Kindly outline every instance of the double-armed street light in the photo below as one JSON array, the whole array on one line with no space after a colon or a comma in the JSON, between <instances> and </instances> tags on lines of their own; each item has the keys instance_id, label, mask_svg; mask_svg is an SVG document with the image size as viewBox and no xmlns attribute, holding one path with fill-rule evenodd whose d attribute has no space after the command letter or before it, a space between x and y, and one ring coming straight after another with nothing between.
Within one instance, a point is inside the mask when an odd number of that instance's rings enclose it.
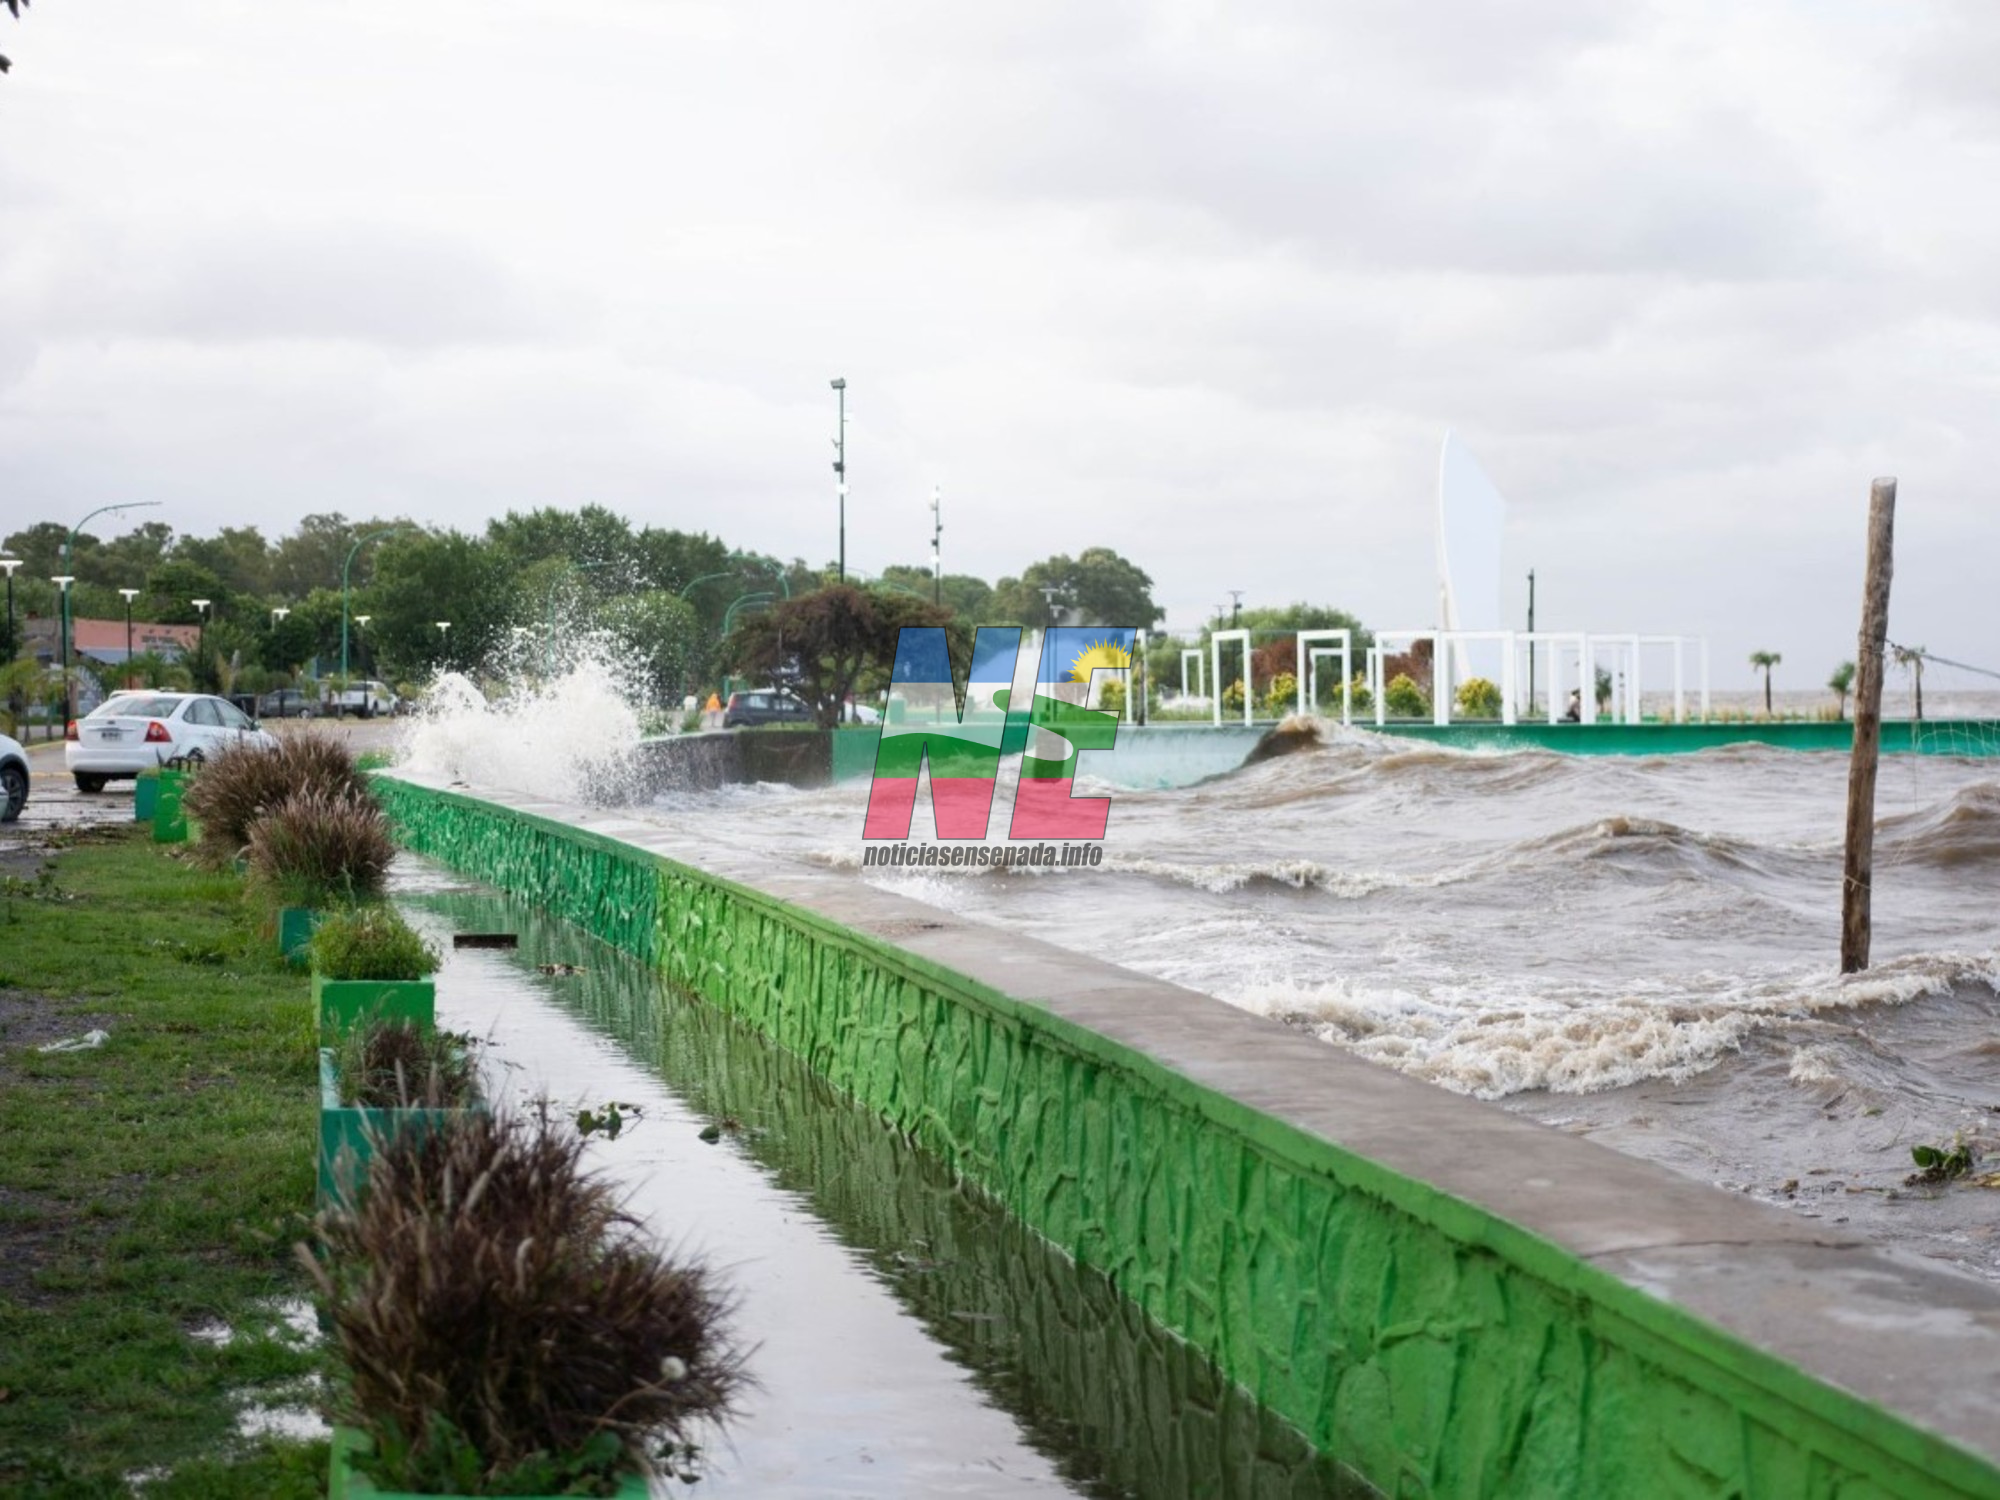
<instances>
[{"instance_id":1,"label":"double-armed street light","mask_svg":"<svg viewBox=\"0 0 2000 1500\"><path fill-rule=\"evenodd\" d=\"M63 573L61 609L61 629L63 637L63 651L66 718L73 715L73 694L68 675L68 666L73 623L70 610L69 584L76 580L71 570L73 542L83 526L98 515L159 506L163 502L123 502L101 506L88 513L71 528L65 539L62 559Z\"/></svg>"}]
</instances>

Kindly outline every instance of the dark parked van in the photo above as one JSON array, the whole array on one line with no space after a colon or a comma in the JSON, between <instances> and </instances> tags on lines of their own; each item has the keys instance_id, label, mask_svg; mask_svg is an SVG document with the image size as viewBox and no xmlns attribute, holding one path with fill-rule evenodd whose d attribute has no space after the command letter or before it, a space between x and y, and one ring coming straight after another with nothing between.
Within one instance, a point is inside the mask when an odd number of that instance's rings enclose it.
<instances>
[{"instance_id":1,"label":"dark parked van","mask_svg":"<svg viewBox=\"0 0 2000 1500\"><path fill-rule=\"evenodd\" d=\"M732 693L725 707L723 722L725 728L744 727L776 723L814 723L814 713L805 703L788 693L768 689Z\"/></svg>"}]
</instances>

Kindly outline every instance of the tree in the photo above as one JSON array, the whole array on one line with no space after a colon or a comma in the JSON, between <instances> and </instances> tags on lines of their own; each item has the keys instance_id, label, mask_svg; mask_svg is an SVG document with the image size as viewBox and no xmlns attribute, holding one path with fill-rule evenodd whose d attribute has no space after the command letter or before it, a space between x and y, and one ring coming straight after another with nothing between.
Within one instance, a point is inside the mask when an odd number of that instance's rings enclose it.
<instances>
[{"instance_id":1,"label":"tree","mask_svg":"<svg viewBox=\"0 0 2000 1500\"><path fill-rule=\"evenodd\" d=\"M1039 628L1054 622L1150 629L1163 613L1151 595L1150 576L1108 547L1087 548L1074 559L1062 554L1028 566L1019 579L1003 578L994 588L989 622Z\"/></svg>"},{"instance_id":2,"label":"tree","mask_svg":"<svg viewBox=\"0 0 2000 1500\"><path fill-rule=\"evenodd\" d=\"M1386 684L1384 691L1384 703L1388 714L1401 718L1421 718L1430 716L1432 711L1430 702L1416 682L1407 673L1399 673Z\"/></svg>"},{"instance_id":3,"label":"tree","mask_svg":"<svg viewBox=\"0 0 2000 1500\"><path fill-rule=\"evenodd\" d=\"M689 686L700 626L692 606L666 590L651 590L618 596L607 603L601 613L605 626L623 648L622 659L637 666L646 698L658 708L676 707Z\"/></svg>"},{"instance_id":4,"label":"tree","mask_svg":"<svg viewBox=\"0 0 2000 1500\"><path fill-rule=\"evenodd\" d=\"M1844 719L1847 698L1851 690L1856 672L1856 664L1851 661L1844 661L1835 668L1828 680L1828 687L1837 693L1839 700L1839 716Z\"/></svg>"},{"instance_id":5,"label":"tree","mask_svg":"<svg viewBox=\"0 0 2000 1500\"><path fill-rule=\"evenodd\" d=\"M994 592L992 586L976 576L961 574L947 574L937 581L929 567L897 564L883 568L879 577L886 584L895 584L925 596L941 595L941 603L962 620L975 625L987 623Z\"/></svg>"},{"instance_id":6,"label":"tree","mask_svg":"<svg viewBox=\"0 0 2000 1500\"><path fill-rule=\"evenodd\" d=\"M272 573L270 550L257 527L225 527L212 537L182 537L172 545L171 559L201 567L221 580L230 593L262 596L270 592Z\"/></svg>"},{"instance_id":7,"label":"tree","mask_svg":"<svg viewBox=\"0 0 2000 1500\"><path fill-rule=\"evenodd\" d=\"M234 616L236 600L233 593L216 574L197 563L183 558L171 557L156 568L145 580L145 598L135 602L135 614L161 623L182 624L202 624L202 613L192 601L198 597L210 600L209 623L225 614Z\"/></svg>"},{"instance_id":8,"label":"tree","mask_svg":"<svg viewBox=\"0 0 2000 1500\"><path fill-rule=\"evenodd\" d=\"M1761 650L1751 653L1749 660L1754 669L1761 669L1764 673L1765 705L1767 716L1773 712L1771 674L1772 669L1782 661L1781 653Z\"/></svg>"},{"instance_id":9,"label":"tree","mask_svg":"<svg viewBox=\"0 0 2000 1500\"><path fill-rule=\"evenodd\" d=\"M359 539L398 526L419 529L405 517L351 521L339 512L309 514L300 521L295 531L274 545L270 565L270 587L282 600L299 601L317 589L339 590L350 550ZM352 588L364 588L373 575L375 547L366 547L355 553L348 581Z\"/></svg>"},{"instance_id":10,"label":"tree","mask_svg":"<svg viewBox=\"0 0 2000 1500\"><path fill-rule=\"evenodd\" d=\"M837 725L848 696L872 673L885 679L892 667L900 631L906 626L949 626L951 614L929 601L893 591L836 584L816 590L739 621L725 649L730 660L745 675L775 679L796 660L796 691L813 709L821 728ZM954 632L969 642L970 630L959 625Z\"/></svg>"},{"instance_id":11,"label":"tree","mask_svg":"<svg viewBox=\"0 0 2000 1500\"><path fill-rule=\"evenodd\" d=\"M641 581L635 576L635 541L628 521L603 506L587 505L573 512L545 506L525 513L511 512L488 523L486 540L517 568L561 557L599 573L601 582L620 592L632 589Z\"/></svg>"},{"instance_id":12,"label":"tree","mask_svg":"<svg viewBox=\"0 0 2000 1500\"><path fill-rule=\"evenodd\" d=\"M364 598L355 600L351 612L372 614L368 630L378 661L400 681L421 678L437 667L477 667L513 621L510 567L502 553L482 539L453 530L440 533L415 532L386 539L376 547L375 576ZM450 621L448 633L439 630L438 621ZM350 634L350 673L354 653Z\"/></svg>"}]
</instances>

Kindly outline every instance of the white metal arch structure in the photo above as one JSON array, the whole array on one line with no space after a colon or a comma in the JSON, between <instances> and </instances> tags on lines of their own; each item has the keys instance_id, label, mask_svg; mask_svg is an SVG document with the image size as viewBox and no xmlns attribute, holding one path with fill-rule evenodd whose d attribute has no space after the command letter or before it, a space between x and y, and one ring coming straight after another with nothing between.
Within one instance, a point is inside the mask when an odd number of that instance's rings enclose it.
<instances>
[{"instance_id":1,"label":"white metal arch structure","mask_svg":"<svg viewBox=\"0 0 2000 1500\"><path fill-rule=\"evenodd\" d=\"M1183 697L1190 696L1188 690L1188 668L1191 660L1194 667L1197 686L1194 696L1207 697L1206 691L1203 654L1200 646L1184 648L1180 651L1181 665L1181 687Z\"/></svg>"},{"instance_id":2,"label":"white metal arch structure","mask_svg":"<svg viewBox=\"0 0 2000 1500\"><path fill-rule=\"evenodd\" d=\"M1391 647L1400 646L1407 650L1420 640L1436 640L1440 632L1434 628L1412 630L1377 631L1374 635L1374 645L1368 653L1369 679L1375 722L1379 728L1386 723L1386 706L1384 700L1386 658L1396 652ZM1437 651L1433 651L1433 674L1435 679Z\"/></svg>"},{"instance_id":3,"label":"white metal arch structure","mask_svg":"<svg viewBox=\"0 0 2000 1500\"><path fill-rule=\"evenodd\" d=\"M1538 648L1543 652L1544 678L1547 684L1546 721L1550 724L1560 723L1566 705L1566 666L1573 661L1575 665L1575 684L1579 692L1580 721L1587 723L1595 721L1595 697L1582 693L1590 652L1590 637L1584 632L1538 632L1518 633L1515 638L1517 650L1524 649L1532 657Z\"/></svg>"},{"instance_id":4,"label":"white metal arch structure","mask_svg":"<svg viewBox=\"0 0 2000 1500\"><path fill-rule=\"evenodd\" d=\"M1239 629L1213 631L1210 640L1210 678L1215 690L1212 696L1213 723L1219 726L1222 721L1222 647L1225 642L1237 643L1241 646L1243 665L1243 723L1247 726L1253 723L1254 688L1251 631Z\"/></svg>"},{"instance_id":5,"label":"white metal arch structure","mask_svg":"<svg viewBox=\"0 0 2000 1500\"><path fill-rule=\"evenodd\" d=\"M1439 631L1436 657L1442 658L1449 646L1452 662L1462 664L1471 659L1463 647L1472 642L1493 642L1500 646L1502 723L1511 726L1517 722L1515 702L1516 670L1515 631ZM1449 665L1440 672L1434 661L1433 721L1440 725L1450 724L1457 684L1453 680Z\"/></svg>"},{"instance_id":6,"label":"white metal arch structure","mask_svg":"<svg viewBox=\"0 0 2000 1500\"><path fill-rule=\"evenodd\" d=\"M1296 636L1296 662L1301 669L1297 676L1298 714L1303 715L1317 708L1317 663L1321 657L1339 655L1342 670L1341 721L1343 725L1351 725L1352 631L1346 628L1299 630ZM1336 646L1322 650L1311 650L1311 643L1321 640L1335 641Z\"/></svg>"}]
</instances>

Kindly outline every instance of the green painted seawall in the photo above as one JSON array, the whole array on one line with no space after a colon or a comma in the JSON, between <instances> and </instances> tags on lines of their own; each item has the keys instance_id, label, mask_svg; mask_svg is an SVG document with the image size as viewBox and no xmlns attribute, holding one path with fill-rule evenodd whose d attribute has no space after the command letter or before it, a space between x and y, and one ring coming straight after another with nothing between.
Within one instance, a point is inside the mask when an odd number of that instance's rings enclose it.
<instances>
[{"instance_id":1,"label":"green painted seawall","mask_svg":"<svg viewBox=\"0 0 2000 1500\"><path fill-rule=\"evenodd\" d=\"M736 869L727 877L659 852L658 829L552 804L490 802L385 776L376 785L405 845L529 900L651 963L671 982L744 1019L900 1128L1069 1255L1104 1271L1145 1313L1204 1352L1262 1404L1382 1490L1394 1495L2000 1497L2000 1294L1983 1284L1875 1249L1389 1073L1221 1003L842 881Z\"/></svg>"}]
</instances>

